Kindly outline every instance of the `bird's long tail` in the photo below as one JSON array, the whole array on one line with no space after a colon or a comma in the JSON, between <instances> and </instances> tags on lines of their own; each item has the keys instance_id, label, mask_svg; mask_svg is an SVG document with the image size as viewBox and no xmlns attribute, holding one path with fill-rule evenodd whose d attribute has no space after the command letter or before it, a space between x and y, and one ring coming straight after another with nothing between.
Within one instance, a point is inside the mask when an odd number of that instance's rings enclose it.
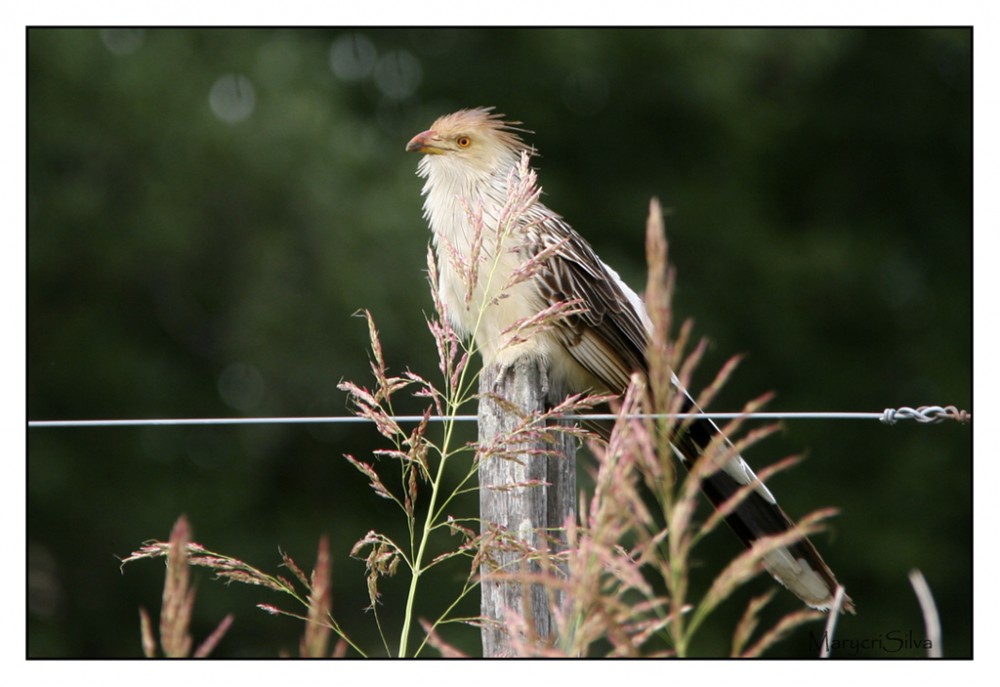
<instances>
[{"instance_id":1,"label":"bird's long tail","mask_svg":"<svg viewBox=\"0 0 1000 687\"><path fill-rule=\"evenodd\" d=\"M748 549L761 538L793 531L797 527L780 507L771 493L760 481L734 448L722 468L704 477L701 483L702 491L716 508L721 508L739 491L756 482L755 487L745 493L724 520ZM809 539L803 536L797 540L767 552L763 558L764 565L776 579L811 607L828 610L833 602L838 583L832 572ZM696 418L680 425L670 441L678 458L690 470L704 457L713 441L721 437L725 446L731 446L717 425L709 418ZM686 393L681 412L700 412L695 404ZM845 595L841 607L844 611L855 612L851 599Z\"/></svg>"}]
</instances>

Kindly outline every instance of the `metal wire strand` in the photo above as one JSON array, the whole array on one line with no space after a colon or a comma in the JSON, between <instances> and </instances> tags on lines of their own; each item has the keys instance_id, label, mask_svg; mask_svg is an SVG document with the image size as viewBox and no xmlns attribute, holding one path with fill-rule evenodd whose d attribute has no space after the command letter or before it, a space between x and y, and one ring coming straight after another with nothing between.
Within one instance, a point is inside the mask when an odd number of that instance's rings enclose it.
<instances>
[{"instance_id":1,"label":"metal wire strand","mask_svg":"<svg viewBox=\"0 0 1000 687\"><path fill-rule=\"evenodd\" d=\"M911 420L924 424L936 424L949 419L963 424L971 422L971 414L954 406L920 406L916 408L905 407L887 408L881 412L765 412L744 413L732 412L660 414L641 414L632 416L637 419L680 419L701 418L722 420L736 418L766 420L815 419L827 420L840 419L875 419L892 426L902 420ZM373 422L372 418L357 416L319 416L315 417L268 417L222 418L50 420L28 422L28 428L111 427L160 426L293 424L352 424ZM567 420L613 421L617 419L617 415L610 413L564 415ZM427 416L429 422L455 421L460 422L473 422L477 420L477 415L459 415L455 416ZM417 423L424 420L424 415L405 415L390 417L397 423Z\"/></svg>"},{"instance_id":2,"label":"metal wire strand","mask_svg":"<svg viewBox=\"0 0 1000 687\"><path fill-rule=\"evenodd\" d=\"M921 406L916 409L904 406L897 409L889 408L885 409L880 419L884 424L893 425L900 420L914 420L919 423L930 424L936 424L946 420L952 420L965 424L971 421L971 414L954 406Z\"/></svg>"}]
</instances>

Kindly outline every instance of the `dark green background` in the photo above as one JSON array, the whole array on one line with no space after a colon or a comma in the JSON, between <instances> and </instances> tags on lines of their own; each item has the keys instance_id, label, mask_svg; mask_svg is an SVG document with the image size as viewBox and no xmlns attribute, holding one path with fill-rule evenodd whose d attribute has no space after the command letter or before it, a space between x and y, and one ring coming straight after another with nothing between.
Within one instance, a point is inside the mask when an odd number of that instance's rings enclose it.
<instances>
[{"instance_id":1,"label":"dark green background","mask_svg":"<svg viewBox=\"0 0 1000 687\"><path fill-rule=\"evenodd\" d=\"M711 341L703 382L732 354L747 354L716 408L734 410L749 398L773 389L772 410L878 411L888 406L953 403L971 409L971 30L582 30L28 30L28 418L53 419L346 414L342 378L368 384L367 329L352 313L363 307L374 312L391 368L435 374L434 349L422 319L430 304L423 271L428 234L407 140L441 114L467 106L494 105L533 130L545 198L637 289L644 284L643 230L648 198L656 194L667 209L671 257L678 269L677 311ZM158 610L163 567L139 562L120 575L117 560L151 537L165 538L175 517L187 513L198 541L274 572L280 547L311 568L319 535L332 537L335 615L360 643L379 655L360 562L346 556L353 542L373 528L401 534L401 521L340 455L365 456L381 443L371 427L339 426L226 428L30 429L27 462L28 652L29 656L140 656L137 607ZM858 655L893 657L921 654L898 646L893 638L923 638L923 622L905 575L912 567L924 571L939 603L946 656L971 655L971 428L958 425L885 427L876 422L789 421L784 432L751 450L749 460L758 467L795 452L808 459L771 485L793 517L827 505L842 512L817 543L857 603L859 614L841 621L837 638L865 643ZM226 611L237 617L217 656L272 656L297 647L300 624L256 611L255 602L284 602L260 589L221 586L200 575L195 635L203 638ZM698 655L724 654L742 602L725 605L693 648ZM703 549L694 584L705 585L738 547L725 532ZM438 613L464 572L456 566L431 581L421 616ZM384 618L396 643L402 580L385 587ZM772 655L816 655L805 632L777 646ZM467 651L479 650L472 631L446 635ZM782 591L772 611L796 609L796 599ZM746 592L759 593L772 585L762 576Z\"/></svg>"}]
</instances>

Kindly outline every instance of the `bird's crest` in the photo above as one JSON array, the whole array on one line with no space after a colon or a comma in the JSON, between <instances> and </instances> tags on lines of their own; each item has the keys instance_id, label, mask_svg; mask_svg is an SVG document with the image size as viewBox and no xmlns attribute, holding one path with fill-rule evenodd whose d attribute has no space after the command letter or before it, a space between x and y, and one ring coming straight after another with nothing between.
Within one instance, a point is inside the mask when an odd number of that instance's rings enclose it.
<instances>
[{"instance_id":1,"label":"bird's crest","mask_svg":"<svg viewBox=\"0 0 1000 687\"><path fill-rule=\"evenodd\" d=\"M519 134L533 134L533 131L518 127L523 122L517 121L505 121L504 114L494 112L494 106L464 109L439 117L433 124L431 128L440 133L459 133L466 130L473 131L490 130L502 144L517 151L525 151L534 152L532 147L525 143Z\"/></svg>"}]
</instances>

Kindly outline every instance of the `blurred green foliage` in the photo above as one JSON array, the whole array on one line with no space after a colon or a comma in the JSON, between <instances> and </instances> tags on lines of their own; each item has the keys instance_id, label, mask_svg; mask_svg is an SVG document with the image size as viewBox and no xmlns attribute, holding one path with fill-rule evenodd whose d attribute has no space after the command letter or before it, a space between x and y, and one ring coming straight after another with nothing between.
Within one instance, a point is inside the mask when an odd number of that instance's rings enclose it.
<instances>
[{"instance_id":1,"label":"blurred green foliage","mask_svg":"<svg viewBox=\"0 0 1000 687\"><path fill-rule=\"evenodd\" d=\"M880 410L886 406L953 403L971 410L971 31L960 29L603 29L459 29L161 30L33 29L28 31L28 417L52 419L346 414L341 378L368 384L365 325L351 314L365 307L376 317L390 366L432 376L437 366L423 317L431 307L423 270L428 235L407 140L441 114L467 106L494 105L532 130L545 197L637 288L644 284L643 229L649 196L662 200L679 284L675 306L712 344L701 382L732 354L748 354L716 409L731 410L764 391L777 391L771 410ZM309 569L320 533L331 535L336 618L360 643L378 650L360 562L347 558L351 545L371 528L402 534L402 522L340 456L364 456L380 443L370 426L302 426L28 430L28 655L33 656L140 656L137 607L158 611L163 569L140 563L120 574L117 561L148 538L165 538L179 513L190 516L196 540L269 570L278 567L278 546ZM914 566L924 571L939 603L946 656L971 655L971 428L798 420L748 456L756 466L799 452L809 459L771 484L793 517L830 504L843 512L817 543L858 605L859 615L841 621L837 638L859 642L858 656L920 656L895 638L923 637L922 619L905 575ZM224 587L201 577L194 632L197 642L230 610L237 620L216 655L270 656L297 648L299 625L255 610L256 602L278 602L259 589ZM729 603L695 650L706 655L724 654L741 603ZM464 572L443 570L419 614L434 616ZM704 586L738 546L721 535L704 550ZM816 655L801 633L780 645L785 656ZM476 653L479 636L458 631L445 637ZM392 624L400 599L390 584L382 611ZM793 596L782 593L774 613L796 608ZM747 593L760 593L773 583L761 576Z\"/></svg>"}]
</instances>

